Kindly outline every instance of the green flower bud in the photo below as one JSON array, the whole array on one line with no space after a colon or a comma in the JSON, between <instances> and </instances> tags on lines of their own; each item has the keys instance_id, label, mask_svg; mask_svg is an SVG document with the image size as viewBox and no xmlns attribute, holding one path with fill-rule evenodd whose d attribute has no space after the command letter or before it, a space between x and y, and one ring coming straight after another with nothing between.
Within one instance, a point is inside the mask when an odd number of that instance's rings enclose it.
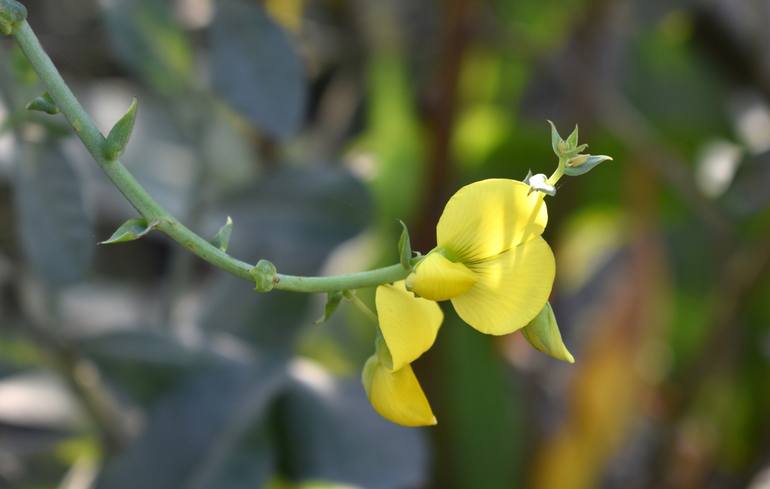
<instances>
[{"instance_id":1,"label":"green flower bud","mask_svg":"<svg viewBox=\"0 0 770 489\"><path fill-rule=\"evenodd\" d=\"M27 14L26 8L20 3L14 0L0 0L0 31L2 34L9 35L13 33L14 28L26 20Z\"/></svg>"},{"instance_id":2,"label":"green flower bud","mask_svg":"<svg viewBox=\"0 0 770 489\"><path fill-rule=\"evenodd\" d=\"M261 292L267 292L271 291L278 280L277 274L277 270L274 264L267 260L262 259L251 269L250 273L255 282L255 290Z\"/></svg>"},{"instance_id":3,"label":"green flower bud","mask_svg":"<svg viewBox=\"0 0 770 489\"><path fill-rule=\"evenodd\" d=\"M554 313L550 303L547 303L543 309L522 331L524 336L534 348L556 359L565 361L569 363L574 363L575 359L564 344L558 327Z\"/></svg>"}]
</instances>

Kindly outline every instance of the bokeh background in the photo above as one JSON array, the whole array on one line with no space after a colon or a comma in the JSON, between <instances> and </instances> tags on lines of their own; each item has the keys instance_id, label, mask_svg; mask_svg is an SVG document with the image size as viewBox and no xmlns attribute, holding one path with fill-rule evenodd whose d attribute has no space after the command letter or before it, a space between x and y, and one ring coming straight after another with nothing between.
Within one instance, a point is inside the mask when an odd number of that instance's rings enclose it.
<instances>
[{"instance_id":1,"label":"bokeh background","mask_svg":"<svg viewBox=\"0 0 770 489\"><path fill-rule=\"evenodd\" d=\"M55 62L105 132L137 96L140 102L138 122L123 161L154 197L194 230L211 237L230 215L235 225L229 251L243 260L271 259L285 273L343 273L397 261L398 218L409 224L414 248L427 252L434 245L436 221L448 197L463 184L488 177L523 178L529 170L550 174L555 166L546 119L553 119L565 137L576 123L591 152L616 157L584 177L561 180L546 234L559 265L552 302L576 365L561 364L532 349L518 333L499 338L480 335L457 319L450 307L436 345L415 367L440 422L434 429L404 429L375 416L357 378L373 347L373 327L349 304L320 326L324 297L275 292L259 296L250 286L206 265L160 234L114 246L96 246L135 213L93 163L62 119L23 110L42 87L9 38L0 47L0 487L27 489L269 489L350 487L384 489L770 488L770 173L770 2L759 0L103 0L28 0L30 22Z\"/></svg>"}]
</instances>

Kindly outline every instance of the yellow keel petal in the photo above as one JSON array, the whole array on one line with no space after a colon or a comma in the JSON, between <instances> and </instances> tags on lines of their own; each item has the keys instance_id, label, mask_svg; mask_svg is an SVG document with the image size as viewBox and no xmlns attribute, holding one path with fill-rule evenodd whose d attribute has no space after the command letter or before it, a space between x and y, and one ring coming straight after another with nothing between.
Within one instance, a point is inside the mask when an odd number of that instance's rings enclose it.
<instances>
[{"instance_id":1,"label":"yellow keel petal","mask_svg":"<svg viewBox=\"0 0 770 489\"><path fill-rule=\"evenodd\" d=\"M375 410L383 417L395 423L405 426L422 426L435 425L437 421L432 411L428 401L410 365L406 365L402 369L392 372L380 363L376 355L372 355L365 365L362 374L362 381L368 397Z\"/></svg>"},{"instance_id":2,"label":"yellow keel petal","mask_svg":"<svg viewBox=\"0 0 770 489\"><path fill-rule=\"evenodd\" d=\"M427 255L416 267L415 272L408 277L406 283L407 287L420 297L435 301L447 300L457 296L469 290L477 281L476 275L462 263L454 263L439 253L434 252Z\"/></svg>"},{"instance_id":3,"label":"yellow keel petal","mask_svg":"<svg viewBox=\"0 0 770 489\"><path fill-rule=\"evenodd\" d=\"M497 335L507 334L526 326L544 307L550 295L555 275L555 259L549 246L543 238L539 237L490 259L467 265L478 275L478 282L467 292L451 300L456 311L463 320L482 333Z\"/></svg>"},{"instance_id":4,"label":"yellow keel petal","mask_svg":"<svg viewBox=\"0 0 770 489\"><path fill-rule=\"evenodd\" d=\"M536 192L529 194L531 187L521 182L508 179L486 179L463 187L448 201L437 227L437 245L455 253L462 262L482 260L495 256L523 242L539 237L547 224L547 212L546 205Z\"/></svg>"},{"instance_id":5,"label":"yellow keel petal","mask_svg":"<svg viewBox=\"0 0 770 489\"><path fill-rule=\"evenodd\" d=\"M392 285L383 285L376 288L376 302L377 314L381 331L391 356L392 365L385 365L392 371L398 370L415 360L432 346L436 338L440 326L443 320L443 314L438 304L432 301L415 297L412 292L407 291L402 280Z\"/></svg>"}]
</instances>

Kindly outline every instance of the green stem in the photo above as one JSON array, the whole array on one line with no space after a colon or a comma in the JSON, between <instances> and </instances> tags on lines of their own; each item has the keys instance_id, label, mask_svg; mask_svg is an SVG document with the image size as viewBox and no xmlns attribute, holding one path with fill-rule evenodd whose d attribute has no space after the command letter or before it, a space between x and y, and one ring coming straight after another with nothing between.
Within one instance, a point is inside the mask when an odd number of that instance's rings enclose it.
<instances>
[{"instance_id":1,"label":"green stem","mask_svg":"<svg viewBox=\"0 0 770 489\"><path fill-rule=\"evenodd\" d=\"M253 265L237 259L222 251L178 221L155 201L119 160L108 160L104 154L105 138L72 92L43 48L26 20L15 26L13 33L18 43L38 75L44 82L51 96L89 152L116 187L148 222L157 221L159 230L207 262L238 277L252 281L250 273ZM275 289L300 292L327 292L374 286L403 279L409 273L399 265L346 275L323 277L303 277L278 274Z\"/></svg>"}]
</instances>

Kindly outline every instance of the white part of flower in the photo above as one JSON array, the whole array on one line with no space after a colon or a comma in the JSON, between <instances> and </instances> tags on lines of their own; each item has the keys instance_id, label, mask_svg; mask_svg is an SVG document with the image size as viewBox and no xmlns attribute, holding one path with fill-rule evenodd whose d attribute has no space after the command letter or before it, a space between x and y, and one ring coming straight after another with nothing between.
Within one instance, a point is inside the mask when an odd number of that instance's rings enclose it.
<instances>
[{"instance_id":1,"label":"white part of flower","mask_svg":"<svg viewBox=\"0 0 770 489\"><path fill-rule=\"evenodd\" d=\"M530 187L534 190L540 191L550 196L554 196L556 193L556 188L552 185L548 183L548 177L543 173L530 176L527 182Z\"/></svg>"}]
</instances>

